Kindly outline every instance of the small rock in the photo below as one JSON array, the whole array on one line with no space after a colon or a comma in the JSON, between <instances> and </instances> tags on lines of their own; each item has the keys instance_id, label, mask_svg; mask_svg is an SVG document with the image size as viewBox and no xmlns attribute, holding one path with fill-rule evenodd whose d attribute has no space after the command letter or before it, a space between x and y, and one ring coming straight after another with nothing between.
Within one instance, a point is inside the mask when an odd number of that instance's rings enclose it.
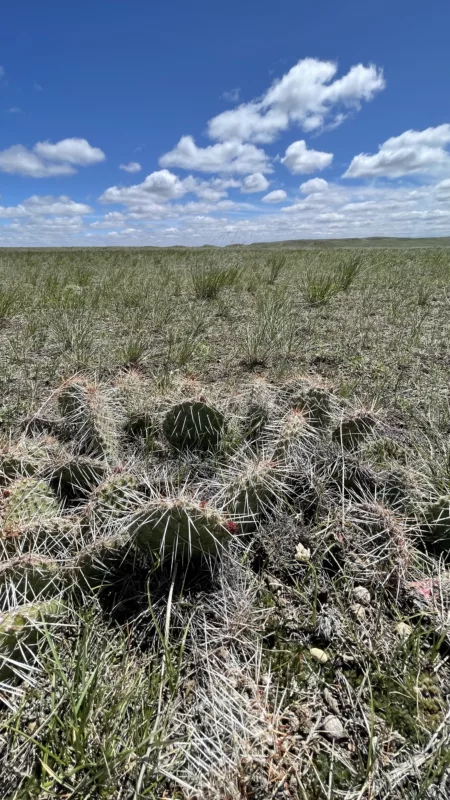
<instances>
[{"instance_id":1,"label":"small rock","mask_svg":"<svg viewBox=\"0 0 450 800\"><path fill-rule=\"evenodd\" d=\"M336 699L334 698L332 694L328 688L325 688L323 693L325 701L331 710L335 712L335 713L339 713L339 706Z\"/></svg>"},{"instance_id":2,"label":"small rock","mask_svg":"<svg viewBox=\"0 0 450 800\"><path fill-rule=\"evenodd\" d=\"M356 603L350 606L350 608L353 614L359 621L363 621L366 617L366 610L364 606L360 603Z\"/></svg>"},{"instance_id":3,"label":"small rock","mask_svg":"<svg viewBox=\"0 0 450 800\"><path fill-rule=\"evenodd\" d=\"M395 630L397 634L400 638L405 640L406 639L412 634L412 628L407 623L401 622L396 626Z\"/></svg>"},{"instance_id":4,"label":"small rock","mask_svg":"<svg viewBox=\"0 0 450 800\"><path fill-rule=\"evenodd\" d=\"M300 542L297 546L296 551L295 560L301 563L306 563L310 561L311 555L310 549L305 547Z\"/></svg>"},{"instance_id":5,"label":"small rock","mask_svg":"<svg viewBox=\"0 0 450 800\"><path fill-rule=\"evenodd\" d=\"M319 663L324 664L328 662L330 656L326 652L321 649L317 648L310 648L310 654L313 659Z\"/></svg>"},{"instance_id":6,"label":"small rock","mask_svg":"<svg viewBox=\"0 0 450 800\"><path fill-rule=\"evenodd\" d=\"M353 590L353 594L355 598L360 604L365 605L370 605L371 600L371 596L369 591L366 587L362 586L356 586Z\"/></svg>"},{"instance_id":7,"label":"small rock","mask_svg":"<svg viewBox=\"0 0 450 800\"><path fill-rule=\"evenodd\" d=\"M323 725L323 730L326 735L330 738L336 740L341 740L347 737L347 734L341 722L338 717L331 715L324 720Z\"/></svg>"}]
</instances>

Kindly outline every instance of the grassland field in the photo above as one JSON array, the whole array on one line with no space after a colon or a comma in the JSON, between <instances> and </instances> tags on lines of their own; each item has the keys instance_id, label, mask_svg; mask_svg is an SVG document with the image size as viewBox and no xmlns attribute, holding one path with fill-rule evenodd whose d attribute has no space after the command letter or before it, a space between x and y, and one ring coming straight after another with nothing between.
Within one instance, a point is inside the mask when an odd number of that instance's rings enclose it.
<instances>
[{"instance_id":1,"label":"grassland field","mask_svg":"<svg viewBox=\"0 0 450 800\"><path fill-rule=\"evenodd\" d=\"M1 456L0 609L0 797L5 798L171 798L209 800L432 798L450 798L450 305L450 241L381 242L295 243L260 247L0 250L0 432ZM245 515L253 519L224 550L199 560L133 552L119 540L112 569L97 542L117 542L145 496L145 503L174 502L193 509L194 529L206 504L237 532ZM175 404L208 402L229 420L226 436L214 453L189 453L164 439L161 421ZM116 451L89 445L86 423L65 425L59 393L75 383L113 409L110 429L118 432ZM58 524L78 530L76 542L38 514L15 510L13 529L8 509L16 484L30 479L31 447L46 451L34 471L58 503ZM99 478L84 495L54 482L61 446L72 463L101 462ZM80 574L84 555L105 565L99 584L75 588L59 575ZM316 390L327 395L326 421L321 428L307 401ZM267 427L256 444L244 424L257 405ZM52 560L43 580L37 589L31 583L30 558ZM289 414L304 432L279 454ZM345 445L344 421L367 420L366 428ZM113 490L107 518L98 498L107 481ZM431 524L429 511L439 500L449 511ZM256 473L242 509L235 497ZM21 447L14 475L5 468ZM34 547L24 543L32 526ZM40 610L52 597L49 617ZM291 401L294 386L303 402Z\"/></svg>"}]
</instances>

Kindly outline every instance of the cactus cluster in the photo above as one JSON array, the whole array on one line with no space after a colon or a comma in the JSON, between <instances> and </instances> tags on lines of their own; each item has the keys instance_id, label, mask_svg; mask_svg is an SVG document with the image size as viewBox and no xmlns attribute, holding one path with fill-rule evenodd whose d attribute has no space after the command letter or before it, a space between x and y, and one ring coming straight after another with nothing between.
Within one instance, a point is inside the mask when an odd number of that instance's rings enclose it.
<instances>
[{"instance_id":1,"label":"cactus cluster","mask_svg":"<svg viewBox=\"0 0 450 800\"><path fill-rule=\"evenodd\" d=\"M374 412L347 413L326 386L303 376L278 387L260 379L228 400L218 393L213 403L206 400L200 386L188 382L169 395L143 397L141 381L139 402L134 403L128 393L126 403L119 405L115 392L80 376L64 383L57 394L56 409L64 441L41 437L10 442L2 449L0 503L0 641L6 653L0 672L32 651L44 621L56 617L67 592L83 600L115 582L118 575L130 577L137 564L153 568L160 563L186 563L196 558L212 561L230 545L247 547L249 535L277 509L301 508L306 514L318 509L318 494L310 476L314 471L328 487L339 485L350 492L369 479L357 460L360 446L373 438L377 425ZM449 497L444 497L425 510L428 535L442 549L450 549ZM148 434L156 438L159 447L153 452L144 446Z\"/></svg>"}]
</instances>

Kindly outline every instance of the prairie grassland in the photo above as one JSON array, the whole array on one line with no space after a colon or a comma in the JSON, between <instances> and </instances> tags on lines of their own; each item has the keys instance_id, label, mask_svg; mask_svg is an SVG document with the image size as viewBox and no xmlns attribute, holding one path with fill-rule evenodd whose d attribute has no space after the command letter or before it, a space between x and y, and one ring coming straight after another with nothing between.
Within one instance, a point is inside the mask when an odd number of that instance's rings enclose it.
<instances>
[{"instance_id":1,"label":"prairie grassland","mask_svg":"<svg viewBox=\"0 0 450 800\"><path fill-rule=\"evenodd\" d=\"M0 796L6 798L309 798L447 798L450 792L450 571L450 249L173 249L0 251L0 433L1 437L0 630ZM179 445L178 417L187 405L210 416L195 423L198 450ZM201 542L202 559L181 557L171 540L176 515L176 541L185 522ZM231 541L206 553L205 538L231 534ZM133 540L131 532L144 506L147 520ZM166 550L153 542L164 518ZM33 490L33 516L24 508L28 484ZM152 542L147 553L142 550L142 529Z\"/></svg>"}]
</instances>

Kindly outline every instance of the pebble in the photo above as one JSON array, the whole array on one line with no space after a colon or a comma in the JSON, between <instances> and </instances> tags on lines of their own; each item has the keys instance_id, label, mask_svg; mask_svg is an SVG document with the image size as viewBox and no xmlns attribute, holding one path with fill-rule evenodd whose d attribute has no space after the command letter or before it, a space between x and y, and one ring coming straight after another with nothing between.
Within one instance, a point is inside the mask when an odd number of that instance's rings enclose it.
<instances>
[{"instance_id":1,"label":"pebble","mask_svg":"<svg viewBox=\"0 0 450 800\"><path fill-rule=\"evenodd\" d=\"M331 715L324 720L323 725L323 730L328 737L332 739L339 740L346 738L347 734L341 722L338 717Z\"/></svg>"},{"instance_id":2,"label":"pebble","mask_svg":"<svg viewBox=\"0 0 450 800\"><path fill-rule=\"evenodd\" d=\"M412 633L412 628L407 623L401 622L396 626L395 630L399 637L403 639L407 639Z\"/></svg>"},{"instance_id":3,"label":"pebble","mask_svg":"<svg viewBox=\"0 0 450 800\"><path fill-rule=\"evenodd\" d=\"M364 606L360 603L355 603L350 607L353 614L357 619L361 621L365 619L366 617L366 610Z\"/></svg>"},{"instance_id":4,"label":"pebble","mask_svg":"<svg viewBox=\"0 0 450 800\"><path fill-rule=\"evenodd\" d=\"M321 649L317 648L311 648L310 653L311 657L319 663L324 664L329 661L329 656L326 652Z\"/></svg>"},{"instance_id":5,"label":"pebble","mask_svg":"<svg viewBox=\"0 0 450 800\"><path fill-rule=\"evenodd\" d=\"M310 561L311 556L311 552L309 548L305 548L303 544L299 543L296 548L296 553L295 557L296 561L302 563L306 563Z\"/></svg>"},{"instance_id":6,"label":"pebble","mask_svg":"<svg viewBox=\"0 0 450 800\"><path fill-rule=\"evenodd\" d=\"M371 600L371 596L369 591L366 587L362 586L356 586L353 590L353 594L355 598L360 604L365 605L370 605Z\"/></svg>"},{"instance_id":7,"label":"pebble","mask_svg":"<svg viewBox=\"0 0 450 800\"><path fill-rule=\"evenodd\" d=\"M332 694L328 688L325 688L324 691L323 696L324 694L324 699L327 704L335 713L339 713L339 706L336 699L334 698Z\"/></svg>"}]
</instances>

